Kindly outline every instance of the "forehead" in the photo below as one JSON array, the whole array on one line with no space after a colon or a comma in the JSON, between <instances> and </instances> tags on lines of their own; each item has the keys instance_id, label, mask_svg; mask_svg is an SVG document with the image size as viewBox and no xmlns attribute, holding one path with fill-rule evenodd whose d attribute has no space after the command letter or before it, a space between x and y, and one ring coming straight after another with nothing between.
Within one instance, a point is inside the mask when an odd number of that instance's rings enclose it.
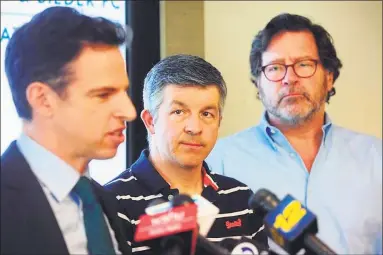
<instances>
[{"instance_id":1,"label":"forehead","mask_svg":"<svg viewBox=\"0 0 383 255\"><path fill-rule=\"evenodd\" d=\"M278 34L273 37L268 46L266 50L262 56L262 66L276 60L293 61L298 58L307 57L317 59L318 57L318 51L314 36L310 31L306 31L283 32Z\"/></svg>"},{"instance_id":2,"label":"forehead","mask_svg":"<svg viewBox=\"0 0 383 255\"><path fill-rule=\"evenodd\" d=\"M78 88L87 89L91 89L96 87L109 86L126 86L128 83L128 78L125 63L121 53L117 46L91 45L93 46L84 46L77 58L69 65L73 75L74 81Z\"/></svg>"},{"instance_id":3,"label":"forehead","mask_svg":"<svg viewBox=\"0 0 383 255\"><path fill-rule=\"evenodd\" d=\"M171 84L166 86L163 93L163 104L171 105L175 101L181 102L189 107L193 107L202 108L208 106L214 106L218 107L220 98L219 91L216 85L210 85L205 87L199 86L185 86L175 85Z\"/></svg>"}]
</instances>

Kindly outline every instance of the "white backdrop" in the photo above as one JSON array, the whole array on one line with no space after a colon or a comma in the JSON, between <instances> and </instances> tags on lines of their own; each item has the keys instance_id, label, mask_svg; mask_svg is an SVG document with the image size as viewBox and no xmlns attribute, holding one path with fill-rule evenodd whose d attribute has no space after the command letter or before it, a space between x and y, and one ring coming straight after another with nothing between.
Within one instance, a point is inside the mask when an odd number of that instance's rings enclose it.
<instances>
[{"instance_id":1,"label":"white backdrop","mask_svg":"<svg viewBox=\"0 0 383 255\"><path fill-rule=\"evenodd\" d=\"M5 49L9 40L12 35L15 28L30 20L33 15L49 7L56 6L66 6L75 8L85 14L92 16L102 16L125 25L126 17L126 13L125 1L119 1L101 0L93 1L89 0L85 1L77 0L39 0L27 1L20 0L18 1L1 1L1 154L5 151L9 144L18 137L21 131L21 123L13 103L7 79L5 74L4 61ZM103 184L110 180L121 172L126 168L126 143L119 145L117 155L113 159L105 160L95 160L91 162L90 167L92 177L101 184ZM125 48L122 47L123 56L125 57Z\"/></svg>"}]
</instances>

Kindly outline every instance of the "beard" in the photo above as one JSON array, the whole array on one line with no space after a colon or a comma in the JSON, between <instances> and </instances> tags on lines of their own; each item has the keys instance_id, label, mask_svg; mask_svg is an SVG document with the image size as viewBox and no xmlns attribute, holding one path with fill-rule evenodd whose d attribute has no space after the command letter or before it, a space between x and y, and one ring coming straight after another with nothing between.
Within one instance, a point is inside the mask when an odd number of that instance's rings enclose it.
<instances>
[{"instance_id":1,"label":"beard","mask_svg":"<svg viewBox=\"0 0 383 255\"><path fill-rule=\"evenodd\" d=\"M327 81L323 78L322 84L318 84L319 90L316 95L312 96L302 88L297 88L292 86L288 91L282 91L278 93L277 101L266 97L263 88L259 87L260 98L268 114L272 115L276 118L283 124L295 126L295 125L299 125L311 120L316 113L321 109L326 100L327 94ZM285 96L292 93L299 94L299 96L287 97Z\"/></svg>"}]
</instances>

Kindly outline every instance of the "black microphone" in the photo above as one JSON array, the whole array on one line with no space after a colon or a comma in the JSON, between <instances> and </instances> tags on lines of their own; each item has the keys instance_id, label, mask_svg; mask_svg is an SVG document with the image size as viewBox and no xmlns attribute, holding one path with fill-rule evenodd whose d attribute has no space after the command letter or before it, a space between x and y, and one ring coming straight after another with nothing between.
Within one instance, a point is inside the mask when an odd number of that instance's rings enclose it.
<instances>
[{"instance_id":1,"label":"black microphone","mask_svg":"<svg viewBox=\"0 0 383 255\"><path fill-rule=\"evenodd\" d=\"M316 216L290 195L287 195L281 202L275 194L265 189L260 189L249 198L249 206L264 219L265 230L266 230L270 238L290 254L295 254L303 248L306 250L306 254L337 254L319 239L316 235L318 228L317 220Z\"/></svg>"}]
</instances>

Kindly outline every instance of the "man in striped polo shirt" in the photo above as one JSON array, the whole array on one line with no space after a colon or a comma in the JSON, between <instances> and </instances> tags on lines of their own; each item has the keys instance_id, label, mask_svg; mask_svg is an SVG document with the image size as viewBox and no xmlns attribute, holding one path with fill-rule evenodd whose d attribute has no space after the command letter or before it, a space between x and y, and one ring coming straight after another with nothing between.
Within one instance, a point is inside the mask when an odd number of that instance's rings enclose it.
<instances>
[{"instance_id":1,"label":"man in striped polo shirt","mask_svg":"<svg viewBox=\"0 0 383 255\"><path fill-rule=\"evenodd\" d=\"M199 57L187 55L175 55L163 59L152 68L145 79L143 95L144 109L141 113L141 117L147 129L149 148L143 151L138 160L127 170L105 186L115 194L120 206L118 216L125 220L128 242L135 254L152 254L150 248L141 243L134 242L133 238L140 216L145 213L145 209L154 198L163 198L169 200L176 194L201 195L220 209L214 223L207 236L212 242L218 242L226 238L239 238L243 236L255 239L262 244L267 245L267 238L263 230L262 219L249 209L248 201L252 191L244 184L232 178L213 173L204 161L216 143L219 127L222 117L222 112L227 91L224 80L220 72L209 63Z\"/></svg>"}]
</instances>

